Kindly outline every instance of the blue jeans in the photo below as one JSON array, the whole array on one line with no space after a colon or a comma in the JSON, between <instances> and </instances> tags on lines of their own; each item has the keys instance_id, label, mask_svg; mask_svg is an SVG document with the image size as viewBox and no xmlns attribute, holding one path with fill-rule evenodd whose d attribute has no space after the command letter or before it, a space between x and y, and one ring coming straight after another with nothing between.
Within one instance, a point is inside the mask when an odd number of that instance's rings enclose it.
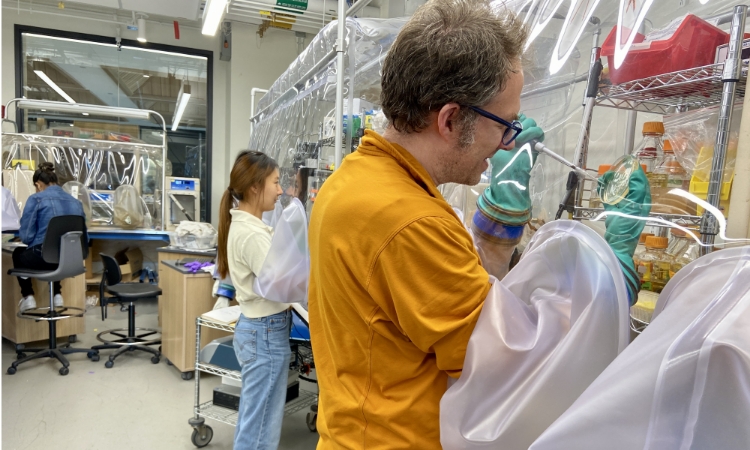
<instances>
[{"instance_id":1,"label":"blue jeans","mask_svg":"<svg viewBox=\"0 0 750 450\"><path fill-rule=\"evenodd\" d=\"M242 315L236 325L233 346L241 367L242 385L237 425L235 431L234 450L276 450L279 444L284 410L291 352L289 342L291 318L290 310L270 316L252 319Z\"/></svg>"}]
</instances>

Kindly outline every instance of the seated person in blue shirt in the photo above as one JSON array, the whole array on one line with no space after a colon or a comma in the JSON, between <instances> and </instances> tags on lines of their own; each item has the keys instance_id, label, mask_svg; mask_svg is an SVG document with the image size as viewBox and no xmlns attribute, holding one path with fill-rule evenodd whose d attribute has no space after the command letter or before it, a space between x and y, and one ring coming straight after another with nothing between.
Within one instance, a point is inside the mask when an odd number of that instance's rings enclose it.
<instances>
[{"instance_id":1,"label":"seated person in blue shirt","mask_svg":"<svg viewBox=\"0 0 750 450\"><path fill-rule=\"evenodd\" d=\"M74 215L85 216L81 202L67 193L57 184L58 180L53 163L45 162L40 164L33 176L33 181L37 192L28 198L21 217L19 234L22 242L29 247L15 249L13 255L14 268L26 268L44 270L55 270L58 265L45 262L42 256L42 247L49 222L53 217L65 215ZM37 308L31 279L18 277L22 298L18 304L21 311ZM60 282L54 282L54 303L55 307L63 305Z\"/></svg>"}]
</instances>

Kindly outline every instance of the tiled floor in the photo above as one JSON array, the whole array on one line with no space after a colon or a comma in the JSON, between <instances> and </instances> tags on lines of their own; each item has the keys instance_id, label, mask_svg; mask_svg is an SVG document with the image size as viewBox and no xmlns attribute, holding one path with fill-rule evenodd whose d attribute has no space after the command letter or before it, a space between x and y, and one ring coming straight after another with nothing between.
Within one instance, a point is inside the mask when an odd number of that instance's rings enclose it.
<instances>
[{"instance_id":1,"label":"tiled floor","mask_svg":"<svg viewBox=\"0 0 750 450\"><path fill-rule=\"evenodd\" d=\"M89 361L85 354L69 355L70 373L66 377L58 374L59 362L50 359L35 361L19 366L18 372L11 376L5 372L15 358L14 345L3 339L2 355L2 449L35 449L195 449L190 439L192 430L187 421L192 415L195 381L183 381L175 368L167 365L164 359L157 365L151 363L149 353L131 352L118 358L113 369L105 369L106 355L97 363ZM284 418L280 450L313 450L317 442L317 434L308 430L305 420L308 409ZM102 323L99 308L91 309L86 315L86 331L73 346L83 348L98 344L94 336L101 330L127 326L127 313L110 306L108 320ZM234 428L208 419L214 431L214 437L206 449L232 449ZM137 305L137 325L143 327L155 327L157 323L157 307L155 302L144 302ZM207 375L201 377L201 401L210 400L213 388L221 382L219 377ZM302 389L314 391L316 386L302 381Z\"/></svg>"}]
</instances>

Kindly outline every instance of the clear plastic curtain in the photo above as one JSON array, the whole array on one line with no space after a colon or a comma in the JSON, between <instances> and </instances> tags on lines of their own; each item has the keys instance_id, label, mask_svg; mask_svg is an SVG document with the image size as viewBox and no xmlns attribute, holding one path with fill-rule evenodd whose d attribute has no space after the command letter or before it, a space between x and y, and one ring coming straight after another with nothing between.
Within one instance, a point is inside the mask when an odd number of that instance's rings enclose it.
<instances>
[{"instance_id":1,"label":"clear plastic curtain","mask_svg":"<svg viewBox=\"0 0 750 450\"><path fill-rule=\"evenodd\" d=\"M494 282L468 346L462 376L448 389L441 402L441 442L444 449L526 449L560 415L565 411L586 388L626 346L629 340L627 295L619 263L605 241L592 230L577 222L558 221L542 226L529 245L520 261L503 280Z\"/></svg>"},{"instance_id":2,"label":"clear plastic curtain","mask_svg":"<svg viewBox=\"0 0 750 450\"><path fill-rule=\"evenodd\" d=\"M563 415L531 446L531 450L566 449L612 449L687 450L710 449L734 450L747 449L750 442L750 429L746 424L750 411L750 343L747 338L747 331L750 326L750 248L738 248L719 251L698 259L678 272L663 291L656 306L655 317L642 334L613 362Z\"/></svg>"}]
</instances>

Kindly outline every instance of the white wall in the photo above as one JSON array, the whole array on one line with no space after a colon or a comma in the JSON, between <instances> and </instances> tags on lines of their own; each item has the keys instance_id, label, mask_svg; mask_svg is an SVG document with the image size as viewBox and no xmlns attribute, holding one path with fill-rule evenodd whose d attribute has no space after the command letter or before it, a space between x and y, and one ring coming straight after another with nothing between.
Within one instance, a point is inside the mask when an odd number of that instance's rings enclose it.
<instances>
[{"instance_id":1,"label":"white wall","mask_svg":"<svg viewBox=\"0 0 750 450\"><path fill-rule=\"evenodd\" d=\"M232 32L233 44L232 61L227 62L219 60L220 38L203 36L198 28L181 27L181 39L175 40L172 23L164 24L147 22L148 42L214 51L214 63L212 157L211 220L214 225L218 226L218 208L221 197L227 185L230 166L237 151L246 147L249 141L250 92L253 87L267 89L297 56L297 46L294 32L274 29L268 29L261 40L256 37L257 26L234 23ZM14 53L14 25L18 24L59 30L114 37L116 33L115 25L103 22L57 16L2 8L2 38L0 43L2 50L0 73L2 89L2 105L16 97ZM136 32L124 30L121 36L125 39L135 39ZM308 35L305 46L313 36Z\"/></svg>"}]
</instances>

